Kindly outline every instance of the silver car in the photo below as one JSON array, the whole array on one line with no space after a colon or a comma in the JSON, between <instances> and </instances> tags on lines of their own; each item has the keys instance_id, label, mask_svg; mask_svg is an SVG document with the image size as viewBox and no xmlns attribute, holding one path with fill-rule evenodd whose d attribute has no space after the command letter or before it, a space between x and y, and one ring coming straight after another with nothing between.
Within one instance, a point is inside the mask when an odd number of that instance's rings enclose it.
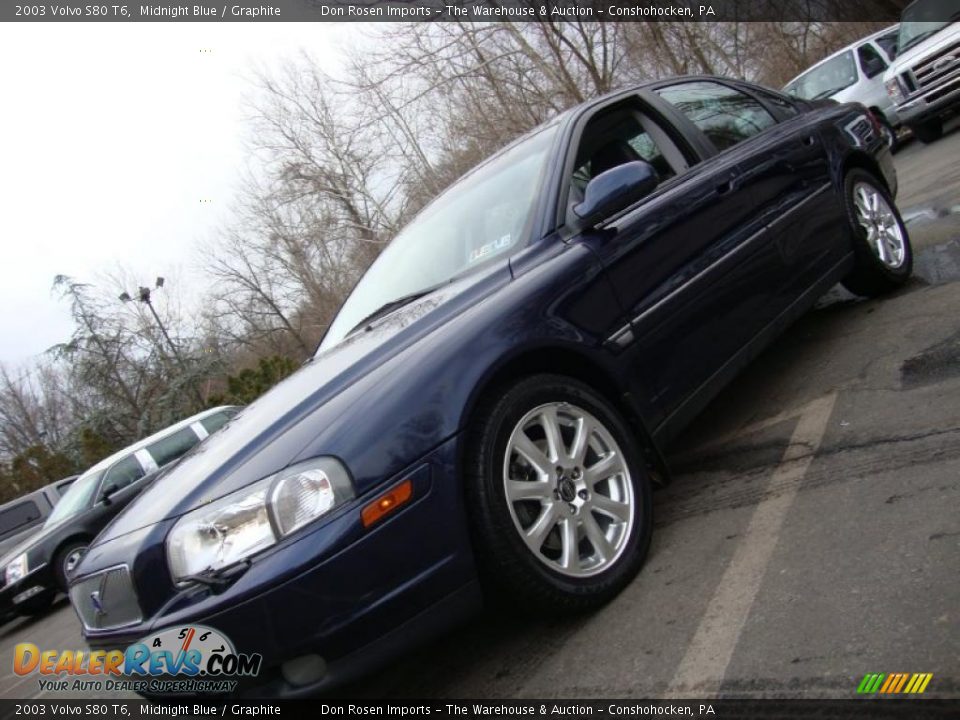
<instances>
[{"instance_id":1,"label":"silver car","mask_svg":"<svg viewBox=\"0 0 960 720\"><path fill-rule=\"evenodd\" d=\"M859 102L871 110L880 122L888 145L893 149L896 145L896 128L901 124L896 109L888 94L883 81L884 72L895 57L899 25L895 25L862 39L825 58L785 85L784 91L791 95L808 100L831 98L839 102Z\"/></svg>"}]
</instances>

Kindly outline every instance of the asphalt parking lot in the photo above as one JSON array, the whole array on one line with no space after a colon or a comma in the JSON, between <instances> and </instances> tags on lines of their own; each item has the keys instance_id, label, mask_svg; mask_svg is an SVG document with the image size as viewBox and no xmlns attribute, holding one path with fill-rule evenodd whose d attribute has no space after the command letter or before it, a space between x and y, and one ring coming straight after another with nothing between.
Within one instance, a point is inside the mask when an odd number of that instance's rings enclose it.
<instances>
[{"instance_id":1,"label":"asphalt parking lot","mask_svg":"<svg viewBox=\"0 0 960 720\"><path fill-rule=\"evenodd\" d=\"M866 302L836 289L763 355L720 396L669 451L675 482L656 496L656 531L646 568L625 592L597 614L561 619L483 616L341 693L357 697L620 697L757 696L850 697L866 673L934 673L925 695L960 697L960 281L960 130L930 146L910 143L896 157L900 180L900 201L915 247L915 277L903 291L883 300ZM57 649L83 648L77 619L63 598L52 613L39 620L14 620L0 628L0 690L4 697L41 697L35 676L20 678L11 673L14 644L22 641Z\"/></svg>"}]
</instances>

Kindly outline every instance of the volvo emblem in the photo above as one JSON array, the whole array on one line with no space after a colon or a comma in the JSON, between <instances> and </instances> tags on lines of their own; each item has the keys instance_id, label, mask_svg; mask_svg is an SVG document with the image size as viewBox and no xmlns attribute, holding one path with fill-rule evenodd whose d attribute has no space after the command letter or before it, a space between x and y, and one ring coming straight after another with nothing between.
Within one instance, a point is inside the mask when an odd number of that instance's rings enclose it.
<instances>
[{"instance_id":1,"label":"volvo emblem","mask_svg":"<svg viewBox=\"0 0 960 720\"><path fill-rule=\"evenodd\" d=\"M99 589L90 593L90 600L94 610L96 619L98 620L107 615L106 611L103 604L105 591L108 575L106 572L101 579Z\"/></svg>"}]
</instances>

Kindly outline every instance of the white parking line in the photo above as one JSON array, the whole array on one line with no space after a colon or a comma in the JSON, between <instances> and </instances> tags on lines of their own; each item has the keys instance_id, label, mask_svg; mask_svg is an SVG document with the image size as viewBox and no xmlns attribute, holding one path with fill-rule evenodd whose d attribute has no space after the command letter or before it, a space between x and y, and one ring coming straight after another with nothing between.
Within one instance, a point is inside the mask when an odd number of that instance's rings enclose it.
<instances>
[{"instance_id":1,"label":"white parking line","mask_svg":"<svg viewBox=\"0 0 960 720\"><path fill-rule=\"evenodd\" d=\"M836 400L836 392L808 404L794 413L800 417L780 463L772 474L768 486L785 488L776 495L768 497L758 504L731 560L672 679L666 695L670 697L697 697L717 694L775 547L786 514L822 440Z\"/></svg>"}]
</instances>

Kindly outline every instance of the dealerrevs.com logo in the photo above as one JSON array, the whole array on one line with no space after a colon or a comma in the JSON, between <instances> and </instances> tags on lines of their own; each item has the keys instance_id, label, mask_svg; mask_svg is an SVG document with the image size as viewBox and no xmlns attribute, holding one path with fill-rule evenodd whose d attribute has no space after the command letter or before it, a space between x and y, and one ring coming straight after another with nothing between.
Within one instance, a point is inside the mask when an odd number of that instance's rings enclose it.
<instances>
[{"instance_id":1,"label":"dealerrevs.com logo","mask_svg":"<svg viewBox=\"0 0 960 720\"><path fill-rule=\"evenodd\" d=\"M193 625L166 629L132 644L124 650L42 650L32 643L20 643L14 649L13 670L17 675L24 676L35 673L41 676L38 681L41 691L90 691L129 690L137 692L168 693L229 692L235 689L239 678L256 676L261 668L262 658L260 654L237 653L232 643L225 635L210 627Z\"/></svg>"}]
</instances>

